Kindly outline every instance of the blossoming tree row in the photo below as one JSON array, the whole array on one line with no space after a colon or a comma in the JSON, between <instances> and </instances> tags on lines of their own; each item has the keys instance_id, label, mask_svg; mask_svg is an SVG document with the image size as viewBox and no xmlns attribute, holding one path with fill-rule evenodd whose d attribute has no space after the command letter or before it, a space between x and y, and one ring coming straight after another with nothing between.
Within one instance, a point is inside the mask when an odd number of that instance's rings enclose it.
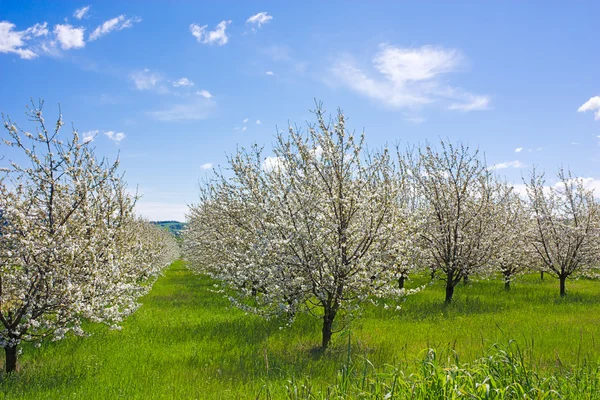
<instances>
[{"instance_id":1,"label":"blossoming tree row","mask_svg":"<svg viewBox=\"0 0 600 400\"><path fill-rule=\"evenodd\" d=\"M4 154L0 176L0 344L6 352L6 372L14 371L17 364L18 345L23 341L60 340L69 332L83 336L82 324L85 320L108 324L114 328L138 307L137 299L146 293L161 270L178 256L178 246L172 235L134 216L135 197L128 195L123 177L118 172L118 162L97 159L89 143L82 142L76 131L66 137L61 136L62 116L49 128L42 115L42 102L37 106L31 106L28 115L37 127L35 132L24 131L5 117L4 124L7 135L3 138ZM25 162L11 161L12 156L21 157Z\"/></svg>"},{"instance_id":2,"label":"blossoming tree row","mask_svg":"<svg viewBox=\"0 0 600 400\"><path fill-rule=\"evenodd\" d=\"M347 130L345 115L341 112L331 121L319 105L315 111L316 121L304 131L291 127L286 134L280 133L272 150L274 157L266 157L260 146L239 150L229 158L229 168L215 170L214 176L201 186L199 203L190 208L188 228L184 236L184 251L192 269L220 280L223 291L236 306L267 316L285 315L292 319L299 312L306 312L322 318L322 348L327 347L336 328L341 327L336 316L357 311L365 301L398 299L412 292L404 289L404 281L410 272L429 270L446 282L446 302L451 302L456 284L474 274L483 275L501 272L508 290L513 277L528 268L540 268L557 276L561 283L561 295L565 294L564 283L567 277L597 267L599 258L599 209L591 191L586 188L583 181L560 170L557 185L549 186L535 170L526 184L527 193L518 194L511 185L499 179L475 149L442 141L438 146L428 144L418 148L370 151L366 150L364 133L357 135Z\"/></svg>"}]
</instances>

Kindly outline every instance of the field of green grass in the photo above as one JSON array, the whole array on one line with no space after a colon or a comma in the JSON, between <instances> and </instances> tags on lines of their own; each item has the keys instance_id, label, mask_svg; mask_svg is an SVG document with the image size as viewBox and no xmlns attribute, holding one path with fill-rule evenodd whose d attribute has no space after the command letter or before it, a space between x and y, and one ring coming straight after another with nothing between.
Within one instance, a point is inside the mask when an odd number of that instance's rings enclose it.
<instances>
[{"instance_id":1,"label":"field of green grass","mask_svg":"<svg viewBox=\"0 0 600 400\"><path fill-rule=\"evenodd\" d=\"M100 326L89 327L92 335L86 338L71 337L60 342L44 344L39 348L24 344L18 373L1 379L0 399L139 399L162 398L169 399L366 398L525 398L600 398L600 282L587 280L568 282L568 296L558 297L558 282L549 276L542 282L537 274L523 277L506 293L500 280L482 281L457 286L454 304L443 306L443 285L437 282L403 302L401 311L370 306L342 332L334 336L332 347L323 353L315 350L320 341L320 321L310 316L300 316L292 327L283 327L283 321L268 321L230 307L229 302L211 291L213 283L210 279L194 275L178 260L159 279L139 310L123 324L123 330L112 331ZM424 281L410 282L413 288Z\"/></svg>"}]
</instances>

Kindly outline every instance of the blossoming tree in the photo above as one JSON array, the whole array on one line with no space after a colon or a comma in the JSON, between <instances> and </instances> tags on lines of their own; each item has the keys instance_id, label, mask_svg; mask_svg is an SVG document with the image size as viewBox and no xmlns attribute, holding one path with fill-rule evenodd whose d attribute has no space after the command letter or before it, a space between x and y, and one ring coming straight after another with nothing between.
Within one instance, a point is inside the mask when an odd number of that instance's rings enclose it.
<instances>
[{"instance_id":1,"label":"blossoming tree","mask_svg":"<svg viewBox=\"0 0 600 400\"><path fill-rule=\"evenodd\" d=\"M530 216L526 203L517 193L511 191L502 201L495 204L497 218L496 219L493 228L496 237L495 244L495 250L490 261L491 272L500 272L504 281L506 291L510 290L511 284L514 278L530 270L535 263L535 259L532 246L527 234L533 221ZM509 190L505 186L503 190Z\"/></svg>"},{"instance_id":2,"label":"blossoming tree","mask_svg":"<svg viewBox=\"0 0 600 400\"><path fill-rule=\"evenodd\" d=\"M441 272L446 282L446 290L445 303L451 303L455 287L462 279L487 266L494 249L493 223L495 218L493 203L503 201L502 196L497 190L499 186L483 160L479 158L478 151L471 152L467 146L461 144L457 146L441 141L439 151L430 145L409 152L404 157L404 162L412 183L420 198L425 216L420 231L426 251L435 271Z\"/></svg>"},{"instance_id":3,"label":"blossoming tree","mask_svg":"<svg viewBox=\"0 0 600 400\"><path fill-rule=\"evenodd\" d=\"M539 174L534 170L526 184L529 203L534 220L532 227L529 232L529 237L537 255L542 262L544 270L554 275L559 279L561 296L566 295L566 279L576 273L582 273L596 265L600 248L599 246L600 209L593 196L593 191L586 188L583 180L572 176L571 172L560 169L557 175L559 182L554 186L547 186L544 174Z\"/></svg>"},{"instance_id":4,"label":"blossoming tree","mask_svg":"<svg viewBox=\"0 0 600 400\"><path fill-rule=\"evenodd\" d=\"M396 180L387 149L372 154L364 151L364 133L357 137L346 130L346 117L339 111L335 121L328 120L319 106L315 112L317 123L309 126L306 133L291 127L287 135L279 134L273 150L275 157L265 159L260 148L254 147L249 151L241 150L229 160L231 177L221 173L201 189L200 203L190 209L189 228L184 238L187 255L196 270L208 273L222 281L236 304L261 313L294 315L298 311L306 311L322 318L322 348L328 347L335 328L333 324L340 311L353 309L369 296L400 296L406 293L391 283L396 273L390 264L393 239L403 216L398 207L403 188Z\"/></svg>"},{"instance_id":5,"label":"blossoming tree","mask_svg":"<svg viewBox=\"0 0 600 400\"><path fill-rule=\"evenodd\" d=\"M0 235L0 344L6 351L6 372L15 371L19 344L23 341L60 340L68 332L83 334L82 323L85 319L114 326L137 308L136 299L148 290L147 283L164 267L165 257L157 261L154 256L168 254L167 245L157 245L161 232L155 231L153 235L144 234L132 211L136 200L128 195L121 175L117 173L118 162L112 163L97 159L89 145L81 142L76 131L64 142L59 134L64 121L60 115L53 129L48 129L42 114L42 101L28 110L30 118L37 123L37 131L33 133L22 130L7 118L4 123L8 135L4 143L12 153L25 159L24 163L11 162L3 169L0 184L0 208L1 212Z\"/></svg>"}]
</instances>

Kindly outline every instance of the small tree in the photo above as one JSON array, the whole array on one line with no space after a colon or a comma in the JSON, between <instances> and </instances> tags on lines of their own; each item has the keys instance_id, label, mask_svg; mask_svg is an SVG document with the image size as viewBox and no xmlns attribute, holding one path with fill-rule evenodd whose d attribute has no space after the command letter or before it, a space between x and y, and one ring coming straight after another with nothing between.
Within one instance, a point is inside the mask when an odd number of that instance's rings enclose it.
<instances>
[{"instance_id":1,"label":"small tree","mask_svg":"<svg viewBox=\"0 0 600 400\"><path fill-rule=\"evenodd\" d=\"M420 230L424 245L431 263L437 272L442 273L446 284L445 303L451 303L455 287L463 278L486 266L494 250L493 225L495 217L493 203L502 201L497 190L498 186L483 160L478 157L478 151L471 153L468 147L461 144L457 146L441 141L439 152L430 145L417 149L416 153L410 151L403 159L409 176L420 199L425 217Z\"/></svg>"},{"instance_id":2,"label":"small tree","mask_svg":"<svg viewBox=\"0 0 600 400\"><path fill-rule=\"evenodd\" d=\"M80 142L77 131L64 143L59 135L63 122L60 115L53 130L48 130L42 115L42 101L39 106L30 108L28 115L38 125L36 133L30 133L19 128L6 117L4 124L9 136L3 143L12 148L14 154L29 161L23 164L12 162L3 170L5 175L0 183L0 209L2 213L0 233L0 343L6 354L6 372L14 371L17 364L18 345L23 341L60 340L69 332L83 335L82 321L86 319L114 326L138 307L135 299L146 292L148 279L156 275L158 268L144 261L146 243L141 243L133 212L135 200L126 193L124 181L117 171L118 163L108 163L104 160L98 161L88 144Z\"/></svg>"},{"instance_id":3,"label":"small tree","mask_svg":"<svg viewBox=\"0 0 600 400\"><path fill-rule=\"evenodd\" d=\"M403 189L399 194L397 207L399 211L399 218L396 219L398 225L394 227L391 233L393 235L391 247L388 251L390 258L389 262L394 273L399 289L404 289L406 281L412 273L427 270L426 264L428 263L427 253L422 245L421 233L420 230L424 221L425 216L422 208L419 203L419 198L414 189L409 183L404 166L400 163L397 170L396 178L397 182Z\"/></svg>"},{"instance_id":4,"label":"small tree","mask_svg":"<svg viewBox=\"0 0 600 400\"><path fill-rule=\"evenodd\" d=\"M583 272L594 265L598 259L598 232L600 215L598 205L594 199L592 190L586 189L583 180L572 176L571 172L560 169L557 175L559 182L554 186L546 186L544 174L538 175L534 168L526 185L530 208L535 222L529 232L529 237L534 248L546 271L558 278L560 283L560 296L566 296L566 279L574 273Z\"/></svg>"},{"instance_id":5,"label":"small tree","mask_svg":"<svg viewBox=\"0 0 600 400\"><path fill-rule=\"evenodd\" d=\"M515 277L525 272L534 263L533 250L527 236L532 221L527 211L525 203L517 193L511 192L503 201L495 204L497 217L494 227L496 242L495 250L491 259L490 264L493 268L501 273L505 286L505 290L510 290L511 284ZM505 187L504 190L510 190Z\"/></svg>"},{"instance_id":6,"label":"small tree","mask_svg":"<svg viewBox=\"0 0 600 400\"><path fill-rule=\"evenodd\" d=\"M322 348L328 347L334 328L334 322L340 311L352 309L368 296L398 296L406 293L389 284L395 275L390 263L394 232L402 216L397 207L402 188L395 178L387 150L377 153L368 153L363 149L364 133L357 138L346 130L346 117L339 111L335 122L327 121L320 106L315 112L317 124L309 125L307 135L290 127L288 135L279 134L274 149L275 157L265 159L257 146L249 152L241 150L229 160L233 177L229 178L222 173L201 189L200 204L191 208L189 218L190 223L186 238L187 255L199 271L208 272L222 280L228 289L234 289L233 300L239 305L252 305L257 312L294 314L302 309L322 318Z\"/></svg>"}]
</instances>

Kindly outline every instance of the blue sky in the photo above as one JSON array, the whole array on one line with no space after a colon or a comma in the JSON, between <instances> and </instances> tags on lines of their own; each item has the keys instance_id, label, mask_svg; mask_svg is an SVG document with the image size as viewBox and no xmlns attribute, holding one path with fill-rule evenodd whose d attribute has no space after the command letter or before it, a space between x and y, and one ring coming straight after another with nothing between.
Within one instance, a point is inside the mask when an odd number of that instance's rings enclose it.
<instances>
[{"instance_id":1,"label":"blue sky","mask_svg":"<svg viewBox=\"0 0 600 400\"><path fill-rule=\"evenodd\" d=\"M226 165L226 155L254 142L270 146L278 128L286 128L289 122L304 126L317 98L332 112L340 106L349 118L349 127L365 131L370 148L398 142L414 144L446 138L479 147L501 175L518 184L534 165L552 175L561 164L583 178L600 194L600 62L598 26L600 2L433 2L238 2L58 2L50 1L20 2L0 0L0 110L23 128L30 127L23 112L30 98L45 98L45 119L55 118L59 101L66 121L84 136L96 135L93 143L99 156L120 157L130 188L138 187L142 196L137 211L151 219L183 219L188 205L196 201L198 181L218 165Z\"/></svg>"}]
</instances>

